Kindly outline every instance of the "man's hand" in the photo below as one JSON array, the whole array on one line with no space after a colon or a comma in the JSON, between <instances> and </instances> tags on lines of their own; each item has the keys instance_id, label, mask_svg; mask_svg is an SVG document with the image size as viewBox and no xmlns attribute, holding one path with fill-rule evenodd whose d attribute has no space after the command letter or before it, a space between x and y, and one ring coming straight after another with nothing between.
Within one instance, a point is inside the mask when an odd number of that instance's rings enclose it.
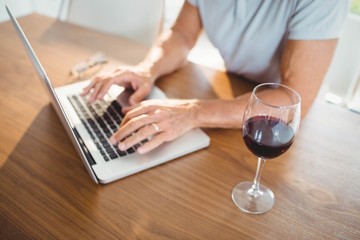
<instances>
[{"instance_id":1,"label":"man's hand","mask_svg":"<svg viewBox=\"0 0 360 240\"><path fill-rule=\"evenodd\" d=\"M195 106L196 108L196 100L188 100L166 99L164 100L150 100L144 101L127 109L126 110L126 114L121 124L119 129L110 139L113 145L118 145L120 150L125 150L146 139L151 139L136 150L140 153L145 153L157 147L165 142L171 141L195 127L195 118L193 112Z\"/></svg>"},{"instance_id":2,"label":"man's hand","mask_svg":"<svg viewBox=\"0 0 360 240\"><path fill-rule=\"evenodd\" d=\"M98 99L102 99L110 87L114 84L120 85L126 88L132 88L135 92L130 96L129 103L132 105L138 103L146 97L150 92L152 88L154 80L146 69L138 66L133 67L119 67L114 71L110 73L99 75L92 79L89 85L83 89L82 96L90 94L89 101L91 103Z\"/></svg>"}]
</instances>

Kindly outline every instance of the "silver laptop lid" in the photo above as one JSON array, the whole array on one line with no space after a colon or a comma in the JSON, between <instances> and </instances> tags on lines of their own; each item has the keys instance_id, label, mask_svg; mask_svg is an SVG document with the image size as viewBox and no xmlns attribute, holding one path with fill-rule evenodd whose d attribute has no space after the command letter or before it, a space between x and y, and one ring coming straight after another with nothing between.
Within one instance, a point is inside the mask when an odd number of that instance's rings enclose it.
<instances>
[{"instance_id":1,"label":"silver laptop lid","mask_svg":"<svg viewBox=\"0 0 360 240\"><path fill-rule=\"evenodd\" d=\"M10 10L7 5L5 5L6 9L11 21L17 32L37 72L41 79L43 84L47 90L47 92L51 99L53 107L54 107L59 117L75 147L85 166L90 175L94 182L98 183L98 180L95 175L91 167L88 159L92 157L88 152L81 139L77 133L75 128L71 123L62 106L46 73L37 57L24 33L16 19Z\"/></svg>"}]
</instances>

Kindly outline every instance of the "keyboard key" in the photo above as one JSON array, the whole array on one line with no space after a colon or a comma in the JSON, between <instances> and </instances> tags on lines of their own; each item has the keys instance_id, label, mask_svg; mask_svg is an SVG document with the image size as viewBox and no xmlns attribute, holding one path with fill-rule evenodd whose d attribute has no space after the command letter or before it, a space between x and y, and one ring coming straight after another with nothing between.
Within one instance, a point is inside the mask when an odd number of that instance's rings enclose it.
<instances>
[{"instance_id":1,"label":"keyboard key","mask_svg":"<svg viewBox=\"0 0 360 240\"><path fill-rule=\"evenodd\" d=\"M106 148L111 147L109 143L107 141L103 143L101 144Z\"/></svg>"},{"instance_id":2,"label":"keyboard key","mask_svg":"<svg viewBox=\"0 0 360 240\"><path fill-rule=\"evenodd\" d=\"M132 148L130 148L125 151L129 154L135 153L136 150L135 149L131 147Z\"/></svg>"},{"instance_id":3,"label":"keyboard key","mask_svg":"<svg viewBox=\"0 0 360 240\"><path fill-rule=\"evenodd\" d=\"M108 143L107 139L102 136L102 137L99 138L100 142L103 144Z\"/></svg>"},{"instance_id":4,"label":"keyboard key","mask_svg":"<svg viewBox=\"0 0 360 240\"><path fill-rule=\"evenodd\" d=\"M128 154L126 152L121 150L117 148L116 149L117 154L121 157L125 156Z\"/></svg>"},{"instance_id":5,"label":"keyboard key","mask_svg":"<svg viewBox=\"0 0 360 240\"><path fill-rule=\"evenodd\" d=\"M111 102L111 105L115 108L118 113L121 113L122 112L122 108L119 103L115 100Z\"/></svg>"},{"instance_id":6,"label":"keyboard key","mask_svg":"<svg viewBox=\"0 0 360 240\"><path fill-rule=\"evenodd\" d=\"M115 124L111 123L112 124L109 124L111 129L116 130L118 128Z\"/></svg>"},{"instance_id":7,"label":"keyboard key","mask_svg":"<svg viewBox=\"0 0 360 240\"><path fill-rule=\"evenodd\" d=\"M115 153L113 149L110 147L109 148L105 148L106 151L109 155Z\"/></svg>"}]
</instances>

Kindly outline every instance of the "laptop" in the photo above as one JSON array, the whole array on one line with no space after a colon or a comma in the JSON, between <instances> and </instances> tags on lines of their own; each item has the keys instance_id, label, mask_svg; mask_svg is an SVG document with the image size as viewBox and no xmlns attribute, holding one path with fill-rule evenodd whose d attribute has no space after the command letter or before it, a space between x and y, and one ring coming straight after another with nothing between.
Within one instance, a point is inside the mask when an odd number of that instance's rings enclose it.
<instances>
[{"instance_id":1,"label":"laptop","mask_svg":"<svg viewBox=\"0 0 360 240\"><path fill-rule=\"evenodd\" d=\"M178 138L170 142L165 143L146 154L137 154L136 148L145 143L148 139L137 144L133 147L125 151L121 151L110 143L108 139L117 129L123 116L121 112L122 106L126 105L129 93L125 88L115 85L111 87L103 100L99 100L92 104L88 103L85 98L80 96L83 88L89 84L89 80L74 83L56 88L52 86L51 82L31 46L20 26L8 7L6 6L8 14L44 86L50 97L53 106L81 159L92 180L96 183L106 184L161 164L206 147L210 144L210 138L200 129L194 129ZM166 96L159 88L154 87L147 99L153 99L166 98Z\"/></svg>"}]
</instances>

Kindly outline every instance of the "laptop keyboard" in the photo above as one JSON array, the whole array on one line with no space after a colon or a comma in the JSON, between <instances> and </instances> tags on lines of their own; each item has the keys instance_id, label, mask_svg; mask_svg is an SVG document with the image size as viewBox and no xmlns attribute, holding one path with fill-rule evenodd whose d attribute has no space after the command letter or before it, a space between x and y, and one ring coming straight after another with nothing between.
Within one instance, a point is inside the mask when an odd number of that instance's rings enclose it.
<instances>
[{"instance_id":1,"label":"laptop keyboard","mask_svg":"<svg viewBox=\"0 0 360 240\"><path fill-rule=\"evenodd\" d=\"M122 109L119 103L114 100L110 102L103 100L97 100L95 103L91 104L88 103L85 97L78 95L68 96L68 99L72 105L80 119L82 123L85 127L90 136L93 140L97 148L103 157L105 161L109 161L110 159L114 159L128 155L134 153L139 146L146 141L144 141L130 148L125 151L122 151L115 146L110 143L109 139L118 128L124 116L121 110Z\"/></svg>"}]
</instances>

